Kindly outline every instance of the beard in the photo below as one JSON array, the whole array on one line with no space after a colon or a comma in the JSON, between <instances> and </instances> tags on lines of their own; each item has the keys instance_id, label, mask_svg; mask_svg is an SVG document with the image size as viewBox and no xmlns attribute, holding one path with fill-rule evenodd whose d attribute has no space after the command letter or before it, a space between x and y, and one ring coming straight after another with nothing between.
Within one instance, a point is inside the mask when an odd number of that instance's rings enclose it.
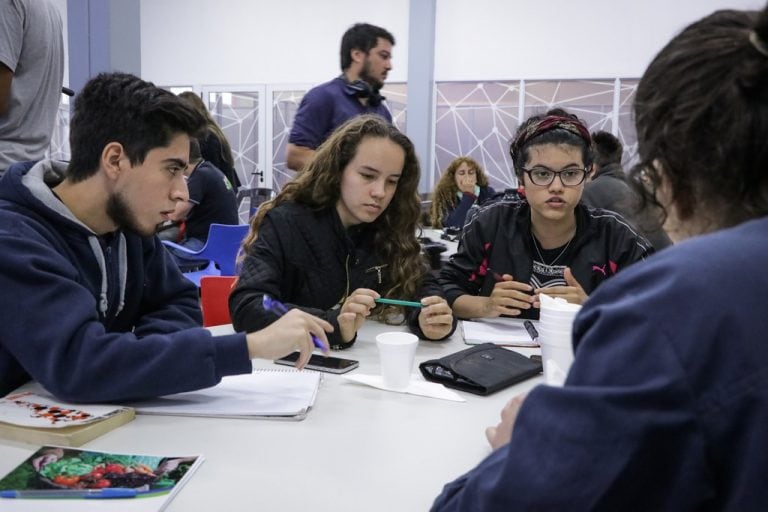
<instances>
[{"instance_id":1,"label":"beard","mask_svg":"<svg viewBox=\"0 0 768 512\"><path fill-rule=\"evenodd\" d=\"M370 62L366 59L361 70L359 74L360 79L365 81L371 86L373 90L377 92L383 87L384 83L381 81L371 76L370 71Z\"/></svg>"},{"instance_id":2,"label":"beard","mask_svg":"<svg viewBox=\"0 0 768 512\"><path fill-rule=\"evenodd\" d=\"M107 202L106 213L118 228L126 229L135 232L144 237L151 236L155 233L154 229L148 231L141 227L136 217L129 207L127 203L119 192L111 195Z\"/></svg>"}]
</instances>

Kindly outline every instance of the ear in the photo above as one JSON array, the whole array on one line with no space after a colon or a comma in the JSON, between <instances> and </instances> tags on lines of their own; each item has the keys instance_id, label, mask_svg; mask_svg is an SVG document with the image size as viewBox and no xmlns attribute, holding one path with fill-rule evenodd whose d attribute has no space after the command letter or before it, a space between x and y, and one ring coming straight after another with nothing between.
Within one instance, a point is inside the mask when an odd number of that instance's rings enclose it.
<instances>
[{"instance_id":1,"label":"ear","mask_svg":"<svg viewBox=\"0 0 768 512\"><path fill-rule=\"evenodd\" d=\"M351 58L353 62L354 63L361 64L365 59L367 54L363 51L360 49L352 49L351 52Z\"/></svg>"},{"instance_id":2,"label":"ear","mask_svg":"<svg viewBox=\"0 0 768 512\"><path fill-rule=\"evenodd\" d=\"M110 142L103 149L101 157L101 166L104 170L106 174L110 179L115 180L122 174L121 163L124 159L127 159L123 146L117 142Z\"/></svg>"},{"instance_id":3,"label":"ear","mask_svg":"<svg viewBox=\"0 0 768 512\"><path fill-rule=\"evenodd\" d=\"M593 163L590 167L587 177L586 181L590 181L594 179L596 175L597 169L597 164Z\"/></svg>"}]
</instances>

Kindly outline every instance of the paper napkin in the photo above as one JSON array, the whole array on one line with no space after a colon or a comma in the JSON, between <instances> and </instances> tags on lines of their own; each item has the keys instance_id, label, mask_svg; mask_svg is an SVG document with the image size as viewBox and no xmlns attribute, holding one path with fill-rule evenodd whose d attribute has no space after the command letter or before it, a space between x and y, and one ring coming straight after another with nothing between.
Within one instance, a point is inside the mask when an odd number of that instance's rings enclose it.
<instances>
[{"instance_id":1,"label":"paper napkin","mask_svg":"<svg viewBox=\"0 0 768 512\"><path fill-rule=\"evenodd\" d=\"M352 375L343 375L342 377L348 380L380 389L387 391L397 392L410 394L459 402L467 401L457 393L445 387L441 384L434 383L424 380L422 376L418 374L413 374L409 386L403 390L397 390L391 389L385 386L381 375L370 375L356 373Z\"/></svg>"}]
</instances>

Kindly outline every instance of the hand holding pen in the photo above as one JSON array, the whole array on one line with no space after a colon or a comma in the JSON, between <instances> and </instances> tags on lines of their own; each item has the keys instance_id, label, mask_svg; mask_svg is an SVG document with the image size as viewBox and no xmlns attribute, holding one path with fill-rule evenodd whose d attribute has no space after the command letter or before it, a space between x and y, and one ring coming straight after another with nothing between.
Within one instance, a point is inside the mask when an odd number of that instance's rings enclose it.
<instances>
[{"instance_id":1,"label":"hand holding pen","mask_svg":"<svg viewBox=\"0 0 768 512\"><path fill-rule=\"evenodd\" d=\"M345 300L341 306L337 318L341 336L344 342L349 342L354 338L357 332L362 326L371 311L376 305L376 299L380 299L380 294L374 290L365 288L358 288L353 291Z\"/></svg>"},{"instance_id":2,"label":"hand holding pen","mask_svg":"<svg viewBox=\"0 0 768 512\"><path fill-rule=\"evenodd\" d=\"M250 358L278 359L294 351L300 351L300 356L296 365L300 369L306 365L316 345L327 355L329 349L326 332L333 332L333 326L324 320L297 309L289 309L274 299L269 298L276 301L266 308L281 318L260 331L250 332L246 336Z\"/></svg>"}]
</instances>

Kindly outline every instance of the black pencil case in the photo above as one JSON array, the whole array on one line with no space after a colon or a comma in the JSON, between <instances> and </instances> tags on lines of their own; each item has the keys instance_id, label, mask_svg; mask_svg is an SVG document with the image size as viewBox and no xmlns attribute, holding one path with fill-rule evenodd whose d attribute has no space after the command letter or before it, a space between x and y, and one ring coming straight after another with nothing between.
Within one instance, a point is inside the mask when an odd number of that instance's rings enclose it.
<instances>
[{"instance_id":1,"label":"black pencil case","mask_svg":"<svg viewBox=\"0 0 768 512\"><path fill-rule=\"evenodd\" d=\"M443 384L448 387L481 395L488 395L542 373L542 364L518 353L490 343L484 343L440 358L422 362L418 367L426 380Z\"/></svg>"}]
</instances>

